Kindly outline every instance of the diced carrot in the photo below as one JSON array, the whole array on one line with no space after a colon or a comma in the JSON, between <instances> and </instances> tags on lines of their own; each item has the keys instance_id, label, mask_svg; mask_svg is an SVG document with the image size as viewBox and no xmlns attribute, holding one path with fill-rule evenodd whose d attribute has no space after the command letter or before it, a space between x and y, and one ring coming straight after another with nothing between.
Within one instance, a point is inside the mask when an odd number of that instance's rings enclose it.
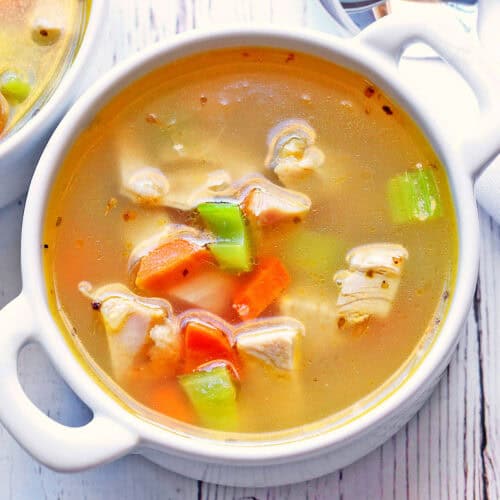
<instances>
[{"instance_id":1,"label":"diced carrot","mask_svg":"<svg viewBox=\"0 0 500 500\"><path fill-rule=\"evenodd\" d=\"M145 403L153 409L161 413L188 423L195 423L197 418L193 409L187 397L176 379L160 383L151 389Z\"/></svg>"},{"instance_id":2,"label":"diced carrot","mask_svg":"<svg viewBox=\"0 0 500 500\"><path fill-rule=\"evenodd\" d=\"M277 299L290 283L290 277L286 269L279 259L275 257L264 257L258 264L248 277L241 287L236 293L233 300L233 307L242 320L253 319L257 317L269 306Z\"/></svg>"},{"instance_id":3,"label":"diced carrot","mask_svg":"<svg viewBox=\"0 0 500 500\"><path fill-rule=\"evenodd\" d=\"M189 322L185 329L184 349L185 357L184 372L187 373L193 371L201 365L210 361L217 360L226 360L234 364L236 361L235 353L230 344L225 334L214 326L195 322Z\"/></svg>"},{"instance_id":4,"label":"diced carrot","mask_svg":"<svg viewBox=\"0 0 500 500\"><path fill-rule=\"evenodd\" d=\"M183 239L177 239L168 242L149 253L141 259L135 282L136 286L141 289L159 292L166 290L170 286L188 278L201 267L212 260L210 252L206 249Z\"/></svg>"}]
</instances>

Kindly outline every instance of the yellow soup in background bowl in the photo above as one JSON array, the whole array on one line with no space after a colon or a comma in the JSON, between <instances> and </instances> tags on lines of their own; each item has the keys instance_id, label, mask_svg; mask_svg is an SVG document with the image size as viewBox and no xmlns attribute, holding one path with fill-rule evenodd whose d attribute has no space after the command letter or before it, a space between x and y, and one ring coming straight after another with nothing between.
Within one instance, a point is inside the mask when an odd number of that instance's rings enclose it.
<instances>
[{"instance_id":1,"label":"yellow soup in background bowl","mask_svg":"<svg viewBox=\"0 0 500 500\"><path fill-rule=\"evenodd\" d=\"M35 0L28 2L16 0L3 0L0 4L0 15L2 19L2 29L0 33L0 88L2 107L0 119L0 137L3 138L19 124L24 117L28 118L37 102L46 99L74 58L83 35L91 2L75 0L69 2L53 0Z\"/></svg>"},{"instance_id":2,"label":"yellow soup in background bowl","mask_svg":"<svg viewBox=\"0 0 500 500\"><path fill-rule=\"evenodd\" d=\"M0 207L21 194L27 183L49 133L85 84L83 67L95 58L95 44L101 35L100 27L104 17L105 1L99 0L0 0L0 14L2 21L0 29L0 169L3 181L0 190Z\"/></svg>"}]
</instances>

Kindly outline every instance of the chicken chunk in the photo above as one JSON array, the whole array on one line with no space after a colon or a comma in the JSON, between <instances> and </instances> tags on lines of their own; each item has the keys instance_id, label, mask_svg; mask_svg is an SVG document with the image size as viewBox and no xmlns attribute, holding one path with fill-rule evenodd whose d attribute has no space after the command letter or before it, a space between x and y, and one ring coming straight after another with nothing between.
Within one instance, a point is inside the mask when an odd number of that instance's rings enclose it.
<instances>
[{"instance_id":1,"label":"chicken chunk","mask_svg":"<svg viewBox=\"0 0 500 500\"><path fill-rule=\"evenodd\" d=\"M379 243L375 244L369 244L357 247L347 253L346 260L350 268L365 272L372 271L382 274L400 276L404 262L408 257L408 252L404 247L398 244L384 243Z\"/></svg>"},{"instance_id":2,"label":"chicken chunk","mask_svg":"<svg viewBox=\"0 0 500 500\"><path fill-rule=\"evenodd\" d=\"M404 263L408 258L408 252L403 246L396 244L379 244L375 243L354 248L347 254L346 259L350 269L338 271L334 276L334 280L341 289L337 301L337 322L339 327L350 326L366 321L370 316L385 317L389 314L399 286Z\"/></svg>"},{"instance_id":3,"label":"chicken chunk","mask_svg":"<svg viewBox=\"0 0 500 500\"><path fill-rule=\"evenodd\" d=\"M316 139L316 133L309 123L300 119L291 119L280 123L272 129L269 135L267 156L265 162L266 167L272 170L278 177L285 186L293 186L297 180L309 176L314 172L319 170L323 163L325 158L323 152L315 145Z\"/></svg>"},{"instance_id":4,"label":"chicken chunk","mask_svg":"<svg viewBox=\"0 0 500 500\"><path fill-rule=\"evenodd\" d=\"M174 326L172 322L167 322L169 323L158 324L152 327L149 332L149 336L155 345L157 347L161 349L173 349L178 350L179 346L179 337L177 329Z\"/></svg>"},{"instance_id":5,"label":"chicken chunk","mask_svg":"<svg viewBox=\"0 0 500 500\"><path fill-rule=\"evenodd\" d=\"M133 167L129 159L120 166L122 181L122 193L137 204L174 208L185 211L192 210L205 201L209 201L222 195L231 194L231 175L224 170L217 170L207 171L207 165L197 160L186 160L178 161L175 167L165 169L168 175L161 169L149 166Z\"/></svg>"},{"instance_id":6,"label":"chicken chunk","mask_svg":"<svg viewBox=\"0 0 500 500\"><path fill-rule=\"evenodd\" d=\"M304 325L295 319L284 317L276 317L274 318L257 320L246 323L235 330L236 345L239 352L257 358L270 365L282 370L292 370L297 367L298 347L300 337L305 333Z\"/></svg>"},{"instance_id":7,"label":"chicken chunk","mask_svg":"<svg viewBox=\"0 0 500 500\"><path fill-rule=\"evenodd\" d=\"M224 196L231 193L231 184L232 180L230 174L224 170L216 170L208 173L205 181L198 189L194 190L187 200L187 204L193 209L203 202L212 200L218 197Z\"/></svg>"},{"instance_id":8,"label":"chicken chunk","mask_svg":"<svg viewBox=\"0 0 500 500\"><path fill-rule=\"evenodd\" d=\"M315 333L308 337L307 348L308 352L321 352L326 348L339 347L349 341L343 333L338 327L337 322L336 297L332 296L330 291L326 290L311 289L310 287L296 287L291 289L279 299L279 310L281 315L292 317L302 322L306 330Z\"/></svg>"},{"instance_id":9,"label":"chicken chunk","mask_svg":"<svg viewBox=\"0 0 500 500\"><path fill-rule=\"evenodd\" d=\"M94 290L89 282L81 282L79 288L82 293L91 300L92 307L99 311L107 336L112 369L115 376L119 381L127 374L136 356L150 340L160 349L172 349L175 343L172 339L178 334L178 329L175 323L171 304L164 300L137 296L124 285L117 283L109 284ZM177 353L180 348L180 344L176 344Z\"/></svg>"},{"instance_id":10,"label":"chicken chunk","mask_svg":"<svg viewBox=\"0 0 500 500\"><path fill-rule=\"evenodd\" d=\"M315 331L322 332L328 332L329 335L334 328L336 317L335 302L331 297L317 293L312 293L311 290L299 290L295 287L286 294L282 296L279 302L279 309L281 314L295 318L301 321L309 328L314 328Z\"/></svg>"},{"instance_id":11,"label":"chicken chunk","mask_svg":"<svg viewBox=\"0 0 500 500\"><path fill-rule=\"evenodd\" d=\"M165 205L167 202L167 195L170 190L170 184L165 174L160 169L153 167L142 167L135 171L129 176L122 178L122 193L138 204L153 205Z\"/></svg>"},{"instance_id":12,"label":"chicken chunk","mask_svg":"<svg viewBox=\"0 0 500 500\"><path fill-rule=\"evenodd\" d=\"M192 210L204 202L234 200L243 205L263 223L272 223L304 216L310 210L311 200L304 194L278 186L263 176L256 174L247 176L234 183L226 170L219 169L207 171L207 164L194 160L187 160L168 169L168 176L160 169L153 167L135 167L129 158L124 158L120 165L122 180L122 193L136 203L154 206L163 206L187 211Z\"/></svg>"},{"instance_id":13,"label":"chicken chunk","mask_svg":"<svg viewBox=\"0 0 500 500\"><path fill-rule=\"evenodd\" d=\"M261 225L270 225L288 220L301 219L311 210L311 201L309 197L299 192L280 187L261 175L251 175L240 180L238 188L240 193L239 196L243 203L246 211L254 216Z\"/></svg>"},{"instance_id":14,"label":"chicken chunk","mask_svg":"<svg viewBox=\"0 0 500 500\"><path fill-rule=\"evenodd\" d=\"M170 320L160 324L154 325L149 332L149 337L152 341L153 345L149 347L148 354L149 368L152 373L158 376L174 375L177 366L180 359L181 351L181 339L180 330L174 321Z\"/></svg>"}]
</instances>

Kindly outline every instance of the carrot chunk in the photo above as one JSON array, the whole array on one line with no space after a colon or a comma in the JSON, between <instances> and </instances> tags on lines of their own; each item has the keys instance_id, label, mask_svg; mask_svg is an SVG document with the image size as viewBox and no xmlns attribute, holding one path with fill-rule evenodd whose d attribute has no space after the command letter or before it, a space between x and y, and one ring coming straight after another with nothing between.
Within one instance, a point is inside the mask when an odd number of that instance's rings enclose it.
<instances>
[{"instance_id":1,"label":"carrot chunk","mask_svg":"<svg viewBox=\"0 0 500 500\"><path fill-rule=\"evenodd\" d=\"M158 292L166 290L171 285L176 284L189 277L205 264L211 261L211 256L208 250L195 244L183 239L177 239L168 242L152 251L141 259L135 282L136 286L140 289L154 291Z\"/></svg>"},{"instance_id":2,"label":"carrot chunk","mask_svg":"<svg viewBox=\"0 0 500 500\"><path fill-rule=\"evenodd\" d=\"M236 360L235 354L225 334L214 326L195 322L189 322L185 329L185 336L184 340L185 348L185 357L184 372L190 372L207 362L215 360L226 360L234 364Z\"/></svg>"},{"instance_id":3,"label":"carrot chunk","mask_svg":"<svg viewBox=\"0 0 500 500\"><path fill-rule=\"evenodd\" d=\"M236 293L233 300L233 307L242 320L253 319L257 317L270 305L277 299L290 283L290 277L286 269L279 259L275 257L266 257L261 259L257 266L250 274L247 279Z\"/></svg>"},{"instance_id":4,"label":"carrot chunk","mask_svg":"<svg viewBox=\"0 0 500 500\"><path fill-rule=\"evenodd\" d=\"M173 380L165 381L158 384L150 391L146 402L152 409L169 416L188 423L195 423L197 418L190 402L182 389L174 378Z\"/></svg>"}]
</instances>

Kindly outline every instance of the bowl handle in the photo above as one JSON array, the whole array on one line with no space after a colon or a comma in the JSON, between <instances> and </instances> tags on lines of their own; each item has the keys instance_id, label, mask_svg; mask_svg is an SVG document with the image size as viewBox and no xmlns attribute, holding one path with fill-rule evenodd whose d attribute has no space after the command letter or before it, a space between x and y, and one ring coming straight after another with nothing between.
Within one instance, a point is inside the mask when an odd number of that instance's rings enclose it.
<instances>
[{"instance_id":1,"label":"bowl handle","mask_svg":"<svg viewBox=\"0 0 500 500\"><path fill-rule=\"evenodd\" d=\"M490 61L478 42L467 36L459 22L452 16L438 15L432 18L425 16L409 16L393 14L385 17L371 25L354 38L368 48L373 48L388 62L397 67L405 47L416 42L423 42L432 48L465 79L476 97L480 113L478 123L471 127L466 137L459 146L459 154L466 170L474 179L500 152L500 77L498 69Z\"/></svg>"},{"instance_id":2,"label":"bowl handle","mask_svg":"<svg viewBox=\"0 0 500 500\"><path fill-rule=\"evenodd\" d=\"M41 338L36 333L30 308L22 293L0 311L0 351L1 355L0 370L0 420L7 429L23 448L43 464L58 471L77 471L118 458L132 450L137 445L137 437L105 415L94 413L93 419L87 424L81 427L71 427L60 424L49 417L34 405L23 390L18 378L17 361L19 353L23 347L31 342L41 342Z\"/></svg>"}]
</instances>

